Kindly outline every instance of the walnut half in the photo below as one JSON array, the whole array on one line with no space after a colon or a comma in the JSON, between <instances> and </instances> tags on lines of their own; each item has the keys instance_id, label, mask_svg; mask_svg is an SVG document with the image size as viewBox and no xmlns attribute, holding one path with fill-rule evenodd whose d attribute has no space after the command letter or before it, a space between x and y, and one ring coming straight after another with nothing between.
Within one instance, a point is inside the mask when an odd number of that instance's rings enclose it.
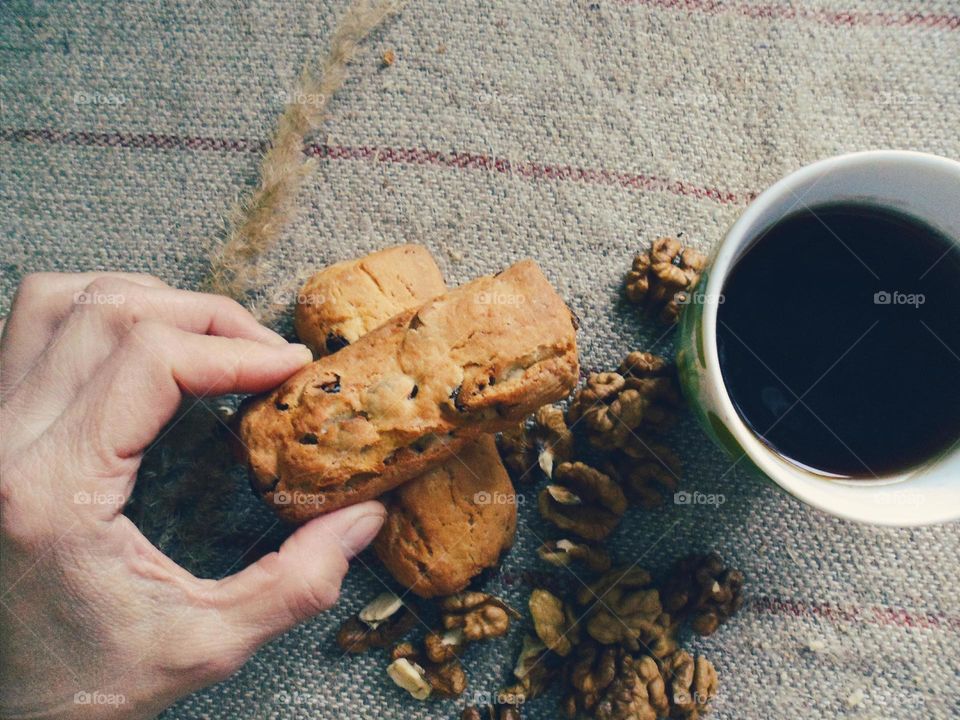
<instances>
[{"instance_id":1,"label":"walnut half","mask_svg":"<svg viewBox=\"0 0 960 720\"><path fill-rule=\"evenodd\" d=\"M622 490L609 476L581 462L565 462L556 467L554 473L554 482L541 491L538 502L540 512L544 519L562 530L572 532L587 540L596 541L604 539L615 529L626 509L627 501Z\"/></svg>"}]
</instances>

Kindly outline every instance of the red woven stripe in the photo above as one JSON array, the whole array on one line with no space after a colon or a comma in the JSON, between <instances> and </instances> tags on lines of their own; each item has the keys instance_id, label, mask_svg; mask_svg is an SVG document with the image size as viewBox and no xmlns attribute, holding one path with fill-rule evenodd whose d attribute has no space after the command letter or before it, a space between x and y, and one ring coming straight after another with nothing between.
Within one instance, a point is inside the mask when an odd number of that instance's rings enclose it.
<instances>
[{"instance_id":1,"label":"red woven stripe","mask_svg":"<svg viewBox=\"0 0 960 720\"><path fill-rule=\"evenodd\" d=\"M534 162L515 162L502 158L466 152L445 153L412 148L381 148L369 146L352 147L344 146L312 145L305 152L320 159L334 160L371 158L381 163L426 165L459 169L472 169L511 175L530 180L565 181L618 186L643 190L669 192L674 194L712 200L726 204L738 204L748 202L757 195L753 192L737 193L712 187L703 187L676 180L650 175L581 168L565 165L553 165Z\"/></svg>"},{"instance_id":2,"label":"red woven stripe","mask_svg":"<svg viewBox=\"0 0 960 720\"><path fill-rule=\"evenodd\" d=\"M749 599L747 607L759 612L798 617L811 617L822 618L836 622L876 624L886 626L948 630L960 632L960 618L929 613L913 612L902 608L879 606L844 606L826 603L816 603L766 596L760 596Z\"/></svg>"},{"instance_id":3,"label":"red woven stripe","mask_svg":"<svg viewBox=\"0 0 960 720\"><path fill-rule=\"evenodd\" d=\"M419 165L499 173L529 180L565 181L623 187L647 191L664 192L727 204L745 204L756 196L755 191L738 193L713 187L696 185L654 175L626 173L601 169L587 169L564 165L553 165L528 161L516 162L488 155L465 152L446 153L414 148L386 148L371 146L333 146L319 144L306 147L306 154L325 160L372 160L379 163ZM47 129L0 129L0 141L20 141L87 146L161 150L261 152L266 148L266 142L257 140L175 136L171 135L80 132L64 132Z\"/></svg>"},{"instance_id":4,"label":"red woven stripe","mask_svg":"<svg viewBox=\"0 0 960 720\"><path fill-rule=\"evenodd\" d=\"M960 30L960 15L915 12L895 13L881 12L835 11L799 8L789 5L759 4L724 2L717 0L620 0L625 5L634 5L662 9L711 14L732 13L755 19L780 20L801 20L841 27L861 26L910 27L944 30Z\"/></svg>"}]
</instances>

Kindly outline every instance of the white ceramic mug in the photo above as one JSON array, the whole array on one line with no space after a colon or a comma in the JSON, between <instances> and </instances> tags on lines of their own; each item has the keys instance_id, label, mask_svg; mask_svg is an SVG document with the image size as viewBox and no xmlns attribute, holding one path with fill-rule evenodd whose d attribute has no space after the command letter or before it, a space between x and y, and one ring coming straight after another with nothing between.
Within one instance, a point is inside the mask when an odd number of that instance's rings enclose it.
<instances>
[{"instance_id":1,"label":"white ceramic mug","mask_svg":"<svg viewBox=\"0 0 960 720\"><path fill-rule=\"evenodd\" d=\"M809 165L783 178L754 200L716 248L694 296L701 299L686 306L681 318L678 363L683 388L707 432L738 461L751 464L780 487L810 505L842 517L868 523L905 526L942 522L960 518L960 440L946 453L906 472L870 480L841 480L822 475L788 461L764 444L739 416L727 392L721 372L717 346L717 311L725 281L738 259L763 232L792 211L838 201L853 201L886 206L920 219L960 245L960 163L930 154L900 151L871 151L838 156Z\"/></svg>"}]
</instances>

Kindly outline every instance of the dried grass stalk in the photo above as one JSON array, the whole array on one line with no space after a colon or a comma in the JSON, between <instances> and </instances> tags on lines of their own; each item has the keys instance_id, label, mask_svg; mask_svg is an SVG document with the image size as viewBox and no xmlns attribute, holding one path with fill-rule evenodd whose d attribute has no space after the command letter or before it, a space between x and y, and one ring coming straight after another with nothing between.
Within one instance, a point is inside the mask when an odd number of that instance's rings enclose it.
<instances>
[{"instance_id":1,"label":"dried grass stalk","mask_svg":"<svg viewBox=\"0 0 960 720\"><path fill-rule=\"evenodd\" d=\"M329 100L345 81L348 63L356 55L364 38L389 16L399 10L403 3L396 0L356 0L335 28L328 53L318 65L305 67L279 121L263 158L259 183L254 191L229 214L227 235L210 256L211 269L205 288L251 304L255 314L264 322L274 318L279 310L286 307L304 278L302 271L269 293L263 292L264 254L273 246L296 212L296 193L316 164L303 154L305 141L324 121ZM229 431L218 418L218 410L203 403L193 404L193 409L174 421L145 456L133 498L125 511L156 545L195 572L203 574L225 558L224 570L237 560L236 548L245 551L263 541L257 519L274 523L260 503L252 502L243 489L246 478L230 470Z\"/></svg>"},{"instance_id":2,"label":"dried grass stalk","mask_svg":"<svg viewBox=\"0 0 960 720\"><path fill-rule=\"evenodd\" d=\"M262 161L259 183L251 195L239 203L229 214L227 237L211 254L211 270L206 284L209 291L226 295L243 302L251 300L251 296L263 290L263 278L266 268L263 256L277 241L282 231L293 219L297 210L296 195L301 185L314 169L317 162L303 153L305 141L323 124L330 99L342 86L347 76L347 66L360 49L360 43L388 17L401 9L405 0L355 0L335 28L328 53L317 66L306 65L279 121ZM279 305L259 302L253 308L263 322L269 320Z\"/></svg>"}]
</instances>

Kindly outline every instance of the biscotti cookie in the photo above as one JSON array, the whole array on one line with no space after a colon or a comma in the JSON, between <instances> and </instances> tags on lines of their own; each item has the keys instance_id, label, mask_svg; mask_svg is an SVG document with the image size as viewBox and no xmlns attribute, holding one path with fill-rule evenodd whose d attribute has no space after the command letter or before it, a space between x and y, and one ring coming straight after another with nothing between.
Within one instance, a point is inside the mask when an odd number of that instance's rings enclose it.
<instances>
[{"instance_id":1,"label":"biscotti cookie","mask_svg":"<svg viewBox=\"0 0 960 720\"><path fill-rule=\"evenodd\" d=\"M508 428L540 406L566 396L576 384L579 369L573 316L534 263L527 259L492 277L480 278L395 317L347 347L307 366L271 393L249 404L240 422L240 439L246 451L254 485L285 519L298 522L347 505L376 497L417 475L460 449L470 438Z\"/></svg>"},{"instance_id":2,"label":"biscotti cookie","mask_svg":"<svg viewBox=\"0 0 960 720\"><path fill-rule=\"evenodd\" d=\"M464 589L476 574L496 564L502 552L512 545L516 527L516 495L508 475L501 462L492 436L486 435L466 445L457 455L396 489L384 499L387 509L386 520L373 545L377 556L395 579L416 594L425 598L449 595Z\"/></svg>"},{"instance_id":3,"label":"biscotti cookie","mask_svg":"<svg viewBox=\"0 0 960 720\"><path fill-rule=\"evenodd\" d=\"M419 305L447 291L439 269L429 251L423 246L410 244L388 248L355 260L340 262L322 270L310 278L300 291L294 317L294 326L299 339L311 349L317 357L334 352L352 343L396 314Z\"/></svg>"},{"instance_id":4,"label":"biscotti cookie","mask_svg":"<svg viewBox=\"0 0 960 720\"><path fill-rule=\"evenodd\" d=\"M478 573L497 564L502 553L512 545L516 528L517 508L514 489L491 436L483 436L470 442L459 453L380 498L387 509L387 519L373 544L374 551L394 579L417 595L427 598L452 594L464 589ZM435 286L432 274L424 274L422 261L408 262L408 253L401 253L395 248L376 255L392 254L393 262L372 263L368 257L353 261L353 267L362 266L377 288L403 288L402 292L380 293L374 303L360 297L338 306L338 321L342 327L377 327L393 315L419 305L413 299L422 285ZM300 293L305 296L335 297L344 272L332 273L326 268L310 278ZM298 315L300 338L327 338L332 327L327 321L331 316L322 312ZM350 313L363 314L355 322Z\"/></svg>"}]
</instances>

